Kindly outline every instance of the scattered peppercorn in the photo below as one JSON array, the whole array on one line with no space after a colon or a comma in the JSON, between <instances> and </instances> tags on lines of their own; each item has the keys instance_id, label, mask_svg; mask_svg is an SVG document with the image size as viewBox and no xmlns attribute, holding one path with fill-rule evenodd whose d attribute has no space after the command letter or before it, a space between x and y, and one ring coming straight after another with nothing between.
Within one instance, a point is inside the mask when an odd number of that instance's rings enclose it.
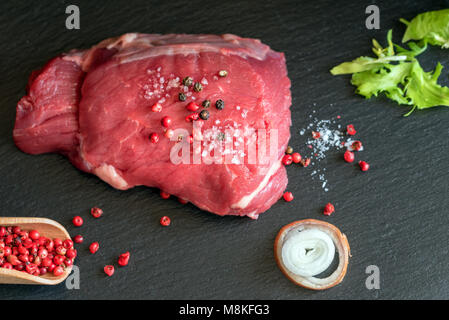
<instances>
[{"instance_id":1,"label":"scattered peppercorn","mask_svg":"<svg viewBox=\"0 0 449 320\"><path fill-rule=\"evenodd\" d=\"M362 148L362 143L359 141L354 141L351 146L353 150L358 151Z\"/></svg>"},{"instance_id":2,"label":"scattered peppercorn","mask_svg":"<svg viewBox=\"0 0 449 320\"><path fill-rule=\"evenodd\" d=\"M333 205L334 204L328 203L324 208L323 214L329 216L335 211L335 209Z\"/></svg>"},{"instance_id":3,"label":"scattered peppercorn","mask_svg":"<svg viewBox=\"0 0 449 320\"><path fill-rule=\"evenodd\" d=\"M178 197L178 201L182 204L187 204L189 201L185 199L181 198Z\"/></svg>"},{"instance_id":4,"label":"scattered peppercorn","mask_svg":"<svg viewBox=\"0 0 449 320\"><path fill-rule=\"evenodd\" d=\"M197 111L200 107L199 105L194 102L190 102L186 107L187 110L192 111Z\"/></svg>"},{"instance_id":5,"label":"scattered peppercorn","mask_svg":"<svg viewBox=\"0 0 449 320\"><path fill-rule=\"evenodd\" d=\"M300 162L303 167L307 167L310 163L311 162L310 158L305 158L300 161Z\"/></svg>"},{"instance_id":6,"label":"scattered peppercorn","mask_svg":"<svg viewBox=\"0 0 449 320\"><path fill-rule=\"evenodd\" d=\"M355 158L354 153L348 150L344 153L344 160L349 163L353 162Z\"/></svg>"},{"instance_id":7,"label":"scattered peppercorn","mask_svg":"<svg viewBox=\"0 0 449 320\"><path fill-rule=\"evenodd\" d=\"M89 251L93 254L95 254L99 249L99 244L98 242L94 242L92 243L91 243L89 247Z\"/></svg>"},{"instance_id":8,"label":"scattered peppercorn","mask_svg":"<svg viewBox=\"0 0 449 320\"><path fill-rule=\"evenodd\" d=\"M171 222L170 218L168 216L164 216L160 218L160 224L163 226L169 226Z\"/></svg>"},{"instance_id":9,"label":"scattered peppercorn","mask_svg":"<svg viewBox=\"0 0 449 320\"><path fill-rule=\"evenodd\" d=\"M361 170L364 171L368 171L370 167L370 166L367 162L363 161L359 161L359 165Z\"/></svg>"},{"instance_id":10,"label":"scattered peppercorn","mask_svg":"<svg viewBox=\"0 0 449 320\"><path fill-rule=\"evenodd\" d=\"M210 106L210 100L205 100L202 102L202 106L205 108L209 108Z\"/></svg>"},{"instance_id":11,"label":"scattered peppercorn","mask_svg":"<svg viewBox=\"0 0 449 320\"><path fill-rule=\"evenodd\" d=\"M186 118L186 122L191 122L195 121L199 119L199 113L193 113L189 115Z\"/></svg>"},{"instance_id":12,"label":"scattered peppercorn","mask_svg":"<svg viewBox=\"0 0 449 320\"><path fill-rule=\"evenodd\" d=\"M312 135L313 139L319 139L321 136L320 132L312 131Z\"/></svg>"},{"instance_id":13,"label":"scattered peppercorn","mask_svg":"<svg viewBox=\"0 0 449 320\"><path fill-rule=\"evenodd\" d=\"M75 216L72 220L72 224L73 222L74 226L79 227L83 224L83 220L80 216Z\"/></svg>"},{"instance_id":14,"label":"scattered peppercorn","mask_svg":"<svg viewBox=\"0 0 449 320\"><path fill-rule=\"evenodd\" d=\"M293 200L294 198L293 194L290 192L285 192L283 195L284 200L287 202L289 202Z\"/></svg>"},{"instance_id":15,"label":"scattered peppercorn","mask_svg":"<svg viewBox=\"0 0 449 320\"><path fill-rule=\"evenodd\" d=\"M355 131L354 125L350 124L351 125L347 125L347 134L350 135L355 135L356 133L356 129Z\"/></svg>"},{"instance_id":16,"label":"scattered peppercorn","mask_svg":"<svg viewBox=\"0 0 449 320\"><path fill-rule=\"evenodd\" d=\"M170 194L163 191L160 191L160 195L163 199L167 199L170 198Z\"/></svg>"},{"instance_id":17,"label":"scattered peppercorn","mask_svg":"<svg viewBox=\"0 0 449 320\"><path fill-rule=\"evenodd\" d=\"M188 76L184 78L182 82L183 84L184 85L189 87L190 86L193 84L193 80L192 77L191 77Z\"/></svg>"},{"instance_id":18,"label":"scattered peppercorn","mask_svg":"<svg viewBox=\"0 0 449 320\"><path fill-rule=\"evenodd\" d=\"M298 153L296 152L292 154L292 159L294 163L300 163L302 159L301 155Z\"/></svg>"},{"instance_id":19,"label":"scattered peppercorn","mask_svg":"<svg viewBox=\"0 0 449 320\"><path fill-rule=\"evenodd\" d=\"M225 70L220 70L218 73L219 76L222 77L226 77L228 74L229 73Z\"/></svg>"},{"instance_id":20,"label":"scattered peppercorn","mask_svg":"<svg viewBox=\"0 0 449 320\"><path fill-rule=\"evenodd\" d=\"M130 256L130 253L128 252L121 254L118 259L118 265L120 266L124 266L128 265L129 260Z\"/></svg>"},{"instance_id":21,"label":"scattered peppercorn","mask_svg":"<svg viewBox=\"0 0 449 320\"><path fill-rule=\"evenodd\" d=\"M170 139L172 138L174 134L174 130L170 129L167 129L165 132L165 136Z\"/></svg>"},{"instance_id":22,"label":"scattered peppercorn","mask_svg":"<svg viewBox=\"0 0 449 320\"><path fill-rule=\"evenodd\" d=\"M290 154L294 153L293 152L293 148L290 146L288 146L285 153Z\"/></svg>"},{"instance_id":23,"label":"scattered peppercorn","mask_svg":"<svg viewBox=\"0 0 449 320\"><path fill-rule=\"evenodd\" d=\"M224 106L224 101L222 99L218 99L215 104L215 105L218 110L223 110L225 105Z\"/></svg>"},{"instance_id":24,"label":"scattered peppercorn","mask_svg":"<svg viewBox=\"0 0 449 320\"><path fill-rule=\"evenodd\" d=\"M291 155L288 154L284 155L282 159L282 163L285 165L289 165L291 164L293 159L292 160L292 155Z\"/></svg>"},{"instance_id":25,"label":"scattered peppercorn","mask_svg":"<svg viewBox=\"0 0 449 320\"><path fill-rule=\"evenodd\" d=\"M187 99L186 94L181 92L182 93L179 93L178 97L180 101L185 101Z\"/></svg>"},{"instance_id":26,"label":"scattered peppercorn","mask_svg":"<svg viewBox=\"0 0 449 320\"><path fill-rule=\"evenodd\" d=\"M91 207L91 214L94 218L98 218L102 216L103 214L103 210L97 207L93 207L92 209Z\"/></svg>"},{"instance_id":27,"label":"scattered peppercorn","mask_svg":"<svg viewBox=\"0 0 449 320\"><path fill-rule=\"evenodd\" d=\"M155 112L161 112L162 110L162 106L158 103L154 104L152 107L152 111Z\"/></svg>"},{"instance_id":28,"label":"scattered peppercorn","mask_svg":"<svg viewBox=\"0 0 449 320\"><path fill-rule=\"evenodd\" d=\"M150 136L150 141L155 144L158 143L159 139L159 137L157 133L151 133Z\"/></svg>"},{"instance_id":29,"label":"scattered peppercorn","mask_svg":"<svg viewBox=\"0 0 449 320\"><path fill-rule=\"evenodd\" d=\"M206 120L210 119L209 118L209 111L207 110L202 110L199 115L201 119Z\"/></svg>"},{"instance_id":30,"label":"scattered peppercorn","mask_svg":"<svg viewBox=\"0 0 449 320\"><path fill-rule=\"evenodd\" d=\"M196 82L194 85L194 91L198 92L202 91L203 87L201 83L200 82Z\"/></svg>"},{"instance_id":31,"label":"scattered peppercorn","mask_svg":"<svg viewBox=\"0 0 449 320\"><path fill-rule=\"evenodd\" d=\"M104 271L108 276L112 276L114 273L115 269L113 265L107 265L104 267Z\"/></svg>"},{"instance_id":32,"label":"scattered peppercorn","mask_svg":"<svg viewBox=\"0 0 449 320\"><path fill-rule=\"evenodd\" d=\"M166 116L162 118L161 122L162 126L167 128L168 127L171 125L172 121L171 117L167 116Z\"/></svg>"},{"instance_id":33,"label":"scattered peppercorn","mask_svg":"<svg viewBox=\"0 0 449 320\"><path fill-rule=\"evenodd\" d=\"M77 235L73 238L74 240L74 242L79 244L83 242L84 241L83 236L79 235Z\"/></svg>"}]
</instances>

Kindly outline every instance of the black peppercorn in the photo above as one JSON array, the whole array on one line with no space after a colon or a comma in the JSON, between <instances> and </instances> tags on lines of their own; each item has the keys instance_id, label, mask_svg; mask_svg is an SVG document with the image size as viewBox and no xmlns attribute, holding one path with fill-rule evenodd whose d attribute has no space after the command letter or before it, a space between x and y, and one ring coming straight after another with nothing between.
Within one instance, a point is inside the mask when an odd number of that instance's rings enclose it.
<instances>
[{"instance_id":1,"label":"black peppercorn","mask_svg":"<svg viewBox=\"0 0 449 320\"><path fill-rule=\"evenodd\" d=\"M215 104L216 108L219 110L223 110L224 108L224 101L222 99L218 99Z\"/></svg>"},{"instance_id":2,"label":"black peppercorn","mask_svg":"<svg viewBox=\"0 0 449 320\"><path fill-rule=\"evenodd\" d=\"M205 108L209 108L210 106L210 100L205 100L202 102L202 106Z\"/></svg>"},{"instance_id":3,"label":"black peppercorn","mask_svg":"<svg viewBox=\"0 0 449 320\"><path fill-rule=\"evenodd\" d=\"M209 111L207 110L202 110L199 115L201 119L206 120L210 119L209 118Z\"/></svg>"},{"instance_id":4,"label":"black peppercorn","mask_svg":"<svg viewBox=\"0 0 449 320\"><path fill-rule=\"evenodd\" d=\"M198 82L197 81L194 85L194 91L199 92L203 89L202 84Z\"/></svg>"},{"instance_id":5,"label":"black peppercorn","mask_svg":"<svg viewBox=\"0 0 449 320\"><path fill-rule=\"evenodd\" d=\"M187 86L191 86L193 84L193 80L192 78L188 76L189 77L186 77L184 78L182 84L183 82L183 85Z\"/></svg>"},{"instance_id":6,"label":"black peppercorn","mask_svg":"<svg viewBox=\"0 0 449 320\"><path fill-rule=\"evenodd\" d=\"M180 94L179 92L179 100L181 101L185 101L187 97L186 96L185 94L181 92Z\"/></svg>"}]
</instances>

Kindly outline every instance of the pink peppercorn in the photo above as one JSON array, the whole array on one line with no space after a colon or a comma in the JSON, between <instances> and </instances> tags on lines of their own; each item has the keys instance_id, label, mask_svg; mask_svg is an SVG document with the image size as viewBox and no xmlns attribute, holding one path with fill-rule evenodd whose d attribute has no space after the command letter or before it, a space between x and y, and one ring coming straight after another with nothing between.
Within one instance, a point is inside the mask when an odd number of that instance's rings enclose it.
<instances>
[{"instance_id":1,"label":"pink peppercorn","mask_svg":"<svg viewBox=\"0 0 449 320\"><path fill-rule=\"evenodd\" d=\"M165 132L165 136L170 139L171 138L172 138L174 134L174 130L170 129L167 129Z\"/></svg>"},{"instance_id":2,"label":"pink peppercorn","mask_svg":"<svg viewBox=\"0 0 449 320\"><path fill-rule=\"evenodd\" d=\"M302 159L300 162L303 167L307 167L310 163L311 162L310 158L304 158L306 159Z\"/></svg>"},{"instance_id":3,"label":"pink peppercorn","mask_svg":"<svg viewBox=\"0 0 449 320\"><path fill-rule=\"evenodd\" d=\"M186 107L187 110L192 111L197 111L200 107L199 105L193 102L190 102Z\"/></svg>"},{"instance_id":4,"label":"pink peppercorn","mask_svg":"<svg viewBox=\"0 0 449 320\"><path fill-rule=\"evenodd\" d=\"M98 218L102 216L103 214L103 210L97 207L93 207L92 209L91 207L91 214L94 218Z\"/></svg>"},{"instance_id":5,"label":"pink peppercorn","mask_svg":"<svg viewBox=\"0 0 449 320\"><path fill-rule=\"evenodd\" d=\"M114 266L110 265L106 265L104 268L104 271L108 276L112 276L113 275L115 270Z\"/></svg>"},{"instance_id":6,"label":"pink peppercorn","mask_svg":"<svg viewBox=\"0 0 449 320\"><path fill-rule=\"evenodd\" d=\"M94 242L90 244L89 249L92 254L95 254L99 249L99 244L98 242Z\"/></svg>"},{"instance_id":7,"label":"pink peppercorn","mask_svg":"<svg viewBox=\"0 0 449 320\"><path fill-rule=\"evenodd\" d=\"M162 105L158 104L160 103L155 103L157 104L154 104L151 108L153 112L161 112L162 110Z\"/></svg>"},{"instance_id":8,"label":"pink peppercorn","mask_svg":"<svg viewBox=\"0 0 449 320\"><path fill-rule=\"evenodd\" d=\"M323 214L328 216L332 214L335 210L334 205L330 203L326 204L326 205L324 209Z\"/></svg>"},{"instance_id":9,"label":"pink peppercorn","mask_svg":"<svg viewBox=\"0 0 449 320\"><path fill-rule=\"evenodd\" d=\"M361 170L364 171L368 171L370 167L370 166L367 162L363 161L359 161L359 165Z\"/></svg>"},{"instance_id":10,"label":"pink peppercorn","mask_svg":"<svg viewBox=\"0 0 449 320\"><path fill-rule=\"evenodd\" d=\"M74 226L79 227L83 224L83 220L80 216L75 216L72 220L72 224L73 222Z\"/></svg>"},{"instance_id":11,"label":"pink peppercorn","mask_svg":"<svg viewBox=\"0 0 449 320\"><path fill-rule=\"evenodd\" d=\"M170 198L170 194L163 191L160 191L160 195L163 199L167 199Z\"/></svg>"},{"instance_id":12,"label":"pink peppercorn","mask_svg":"<svg viewBox=\"0 0 449 320\"><path fill-rule=\"evenodd\" d=\"M118 259L118 262L119 266L124 266L128 265L129 260L130 256L130 253L128 252L121 254Z\"/></svg>"},{"instance_id":13,"label":"pink peppercorn","mask_svg":"<svg viewBox=\"0 0 449 320\"><path fill-rule=\"evenodd\" d=\"M56 266L53 270L53 275L55 276L59 276L63 274L64 272L64 270L62 266Z\"/></svg>"},{"instance_id":14,"label":"pink peppercorn","mask_svg":"<svg viewBox=\"0 0 449 320\"><path fill-rule=\"evenodd\" d=\"M171 222L171 220L168 216L164 216L160 218L160 224L163 226L169 226Z\"/></svg>"},{"instance_id":15,"label":"pink peppercorn","mask_svg":"<svg viewBox=\"0 0 449 320\"><path fill-rule=\"evenodd\" d=\"M350 124L351 125L347 125L347 134L350 135L355 135L357 131L355 130L354 125Z\"/></svg>"},{"instance_id":16,"label":"pink peppercorn","mask_svg":"<svg viewBox=\"0 0 449 320\"><path fill-rule=\"evenodd\" d=\"M296 152L292 154L292 161L295 163L300 163L302 159L301 155L298 153Z\"/></svg>"},{"instance_id":17,"label":"pink peppercorn","mask_svg":"<svg viewBox=\"0 0 449 320\"><path fill-rule=\"evenodd\" d=\"M83 236L79 235L77 235L73 238L74 240L74 242L79 244L83 242L84 238L83 240Z\"/></svg>"},{"instance_id":18,"label":"pink peppercorn","mask_svg":"<svg viewBox=\"0 0 449 320\"><path fill-rule=\"evenodd\" d=\"M344 153L344 160L349 163L353 162L355 158L354 155L354 153L348 150Z\"/></svg>"},{"instance_id":19,"label":"pink peppercorn","mask_svg":"<svg viewBox=\"0 0 449 320\"><path fill-rule=\"evenodd\" d=\"M40 237L40 235L38 231L36 230L31 230L29 233L29 237L33 240L38 240Z\"/></svg>"},{"instance_id":20,"label":"pink peppercorn","mask_svg":"<svg viewBox=\"0 0 449 320\"><path fill-rule=\"evenodd\" d=\"M162 126L167 128L168 127L172 124L172 120L171 117L167 116L166 116L162 118L161 122Z\"/></svg>"},{"instance_id":21,"label":"pink peppercorn","mask_svg":"<svg viewBox=\"0 0 449 320\"><path fill-rule=\"evenodd\" d=\"M292 155L288 154L284 155L282 159L282 163L285 165L289 165L291 164L293 160Z\"/></svg>"},{"instance_id":22,"label":"pink peppercorn","mask_svg":"<svg viewBox=\"0 0 449 320\"><path fill-rule=\"evenodd\" d=\"M362 147L362 143L359 141L354 141L351 145L352 149L356 151L359 151Z\"/></svg>"},{"instance_id":23,"label":"pink peppercorn","mask_svg":"<svg viewBox=\"0 0 449 320\"><path fill-rule=\"evenodd\" d=\"M77 255L77 250L72 248L73 249L68 249L66 253L66 257L70 259L74 259Z\"/></svg>"},{"instance_id":24,"label":"pink peppercorn","mask_svg":"<svg viewBox=\"0 0 449 320\"><path fill-rule=\"evenodd\" d=\"M290 192L285 192L283 195L284 200L287 202L289 202L293 200L294 198L293 194Z\"/></svg>"},{"instance_id":25,"label":"pink peppercorn","mask_svg":"<svg viewBox=\"0 0 449 320\"><path fill-rule=\"evenodd\" d=\"M155 144L158 143L159 139L159 135L156 133L151 133L150 136L150 141Z\"/></svg>"}]
</instances>

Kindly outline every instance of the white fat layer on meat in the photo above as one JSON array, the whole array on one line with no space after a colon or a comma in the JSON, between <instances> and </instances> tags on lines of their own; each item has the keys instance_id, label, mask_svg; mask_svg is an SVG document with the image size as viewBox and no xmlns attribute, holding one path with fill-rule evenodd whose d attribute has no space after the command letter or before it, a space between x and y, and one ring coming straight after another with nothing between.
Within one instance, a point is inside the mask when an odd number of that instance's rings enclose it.
<instances>
[{"instance_id":1,"label":"white fat layer on meat","mask_svg":"<svg viewBox=\"0 0 449 320\"><path fill-rule=\"evenodd\" d=\"M256 209L255 211L251 211L253 212L247 214L248 217L255 220L258 219L259 214L258 216L257 211Z\"/></svg>"},{"instance_id":2,"label":"white fat layer on meat","mask_svg":"<svg viewBox=\"0 0 449 320\"><path fill-rule=\"evenodd\" d=\"M158 35L129 33L115 39L111 42L103 41L107 49L118 48L118 49L124 48L128 49L115 55L121 58L121 63L128 63L134 61L162 55L174 55L181 54L185 55L194 54L198 54L204 52L214 52L240 56L244 58L250 57L259 60L264 60L269 51L269 47L263 44L258 40L241 38L237 36L229 34L220 36L210 35L197 36L187 35L181 37L178 35ZM103 47L101 42L98 47Z\"/></svg>"},{"instance_id":3,"label":"white fat layer on meat","mask_svg":"<svg viewBox=\"0 0 449 320\"><path fill-rule=\"evenodd\" d=\"M100 178L112 186L117 189L124 190L128 188L128 184L127 183L117 172L114 166L106 164L104 164L99 167L94 169L93 172Z\"/></svg>"},{"instance_id":4,"label":"white fat layer on meat","mask_svg":"<svg viewBox=\"0 0 449 320\"><path fill-rule=\"evenodd\" d=\"M264 178L256 189L250 194L243 197L236 203L231 206L232 208L239 209L243 209L247 207L250 203L264 187L268 184L269 180L277 171L280 167L281 166L281 162L282 161L278 160L271 166Z\"/></svg>"}]
</instances>

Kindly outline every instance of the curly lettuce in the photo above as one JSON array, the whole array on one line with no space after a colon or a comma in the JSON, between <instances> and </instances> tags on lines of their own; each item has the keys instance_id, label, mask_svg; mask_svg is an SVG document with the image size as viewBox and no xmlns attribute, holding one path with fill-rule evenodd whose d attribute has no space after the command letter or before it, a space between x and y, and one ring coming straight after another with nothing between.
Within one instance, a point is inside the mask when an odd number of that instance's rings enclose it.
<instances>
[{"instance_id":1,"label":"curly lettuce","mask_svg":"<svg viewBox=\"0 0 449 320\"><path fill-rule=\"evenodd\" d=\"M407 25L406 31L403 37L402 42L404 43L410 40L423 40L432 45L440 46L443 48L449 48L449 9L445 9L443 10L426 12L418 15L410 21L401 18L400 21Z\"/></svg>"},{"instance_id":2,"label":"curly lettuce","mask_svg":"<svg viewBox=\"0 0 449 320\"><path fill-rule=\"evenodd\" d=\"M373 40L373 51L377 57L370 57L362 56L350 62L345 62L331 69L332 75L348 74L352 74L351 82L356 88L356 93L361 95L368 99L372 97L382 94L401 105L407 105L413 107L405 116L409 115L416 109L424 109L439 106L449 106L449 88L438 85L438 79L441 73L442 66L439 62L433 72L425 72L420 65L416 57L427 49L427 42L423 40L418 44L410 41L407 45L410 48L406 49L392 42L392 29L387 34L387 41L388 45L384 48L375 40Z\"/></svg>"}]
</instances>

